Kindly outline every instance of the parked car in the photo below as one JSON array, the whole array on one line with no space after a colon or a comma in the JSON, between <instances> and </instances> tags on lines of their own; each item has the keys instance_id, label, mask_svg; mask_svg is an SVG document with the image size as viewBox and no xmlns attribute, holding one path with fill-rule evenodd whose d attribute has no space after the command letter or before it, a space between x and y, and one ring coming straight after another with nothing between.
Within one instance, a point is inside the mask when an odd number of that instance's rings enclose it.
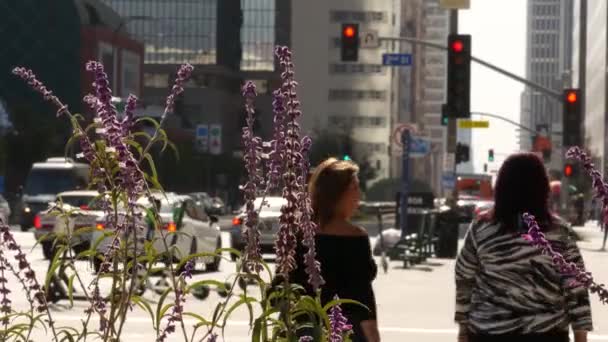
<instances>
[{"instance_id":1,"label":"parked car","mask_svg":"<svg viewBox=\"0 0 608 342\"><path fill-rule=\"evenodd\" d=\"M253 202L256 209L262 207L259 216L260 246L262 253L274 253L274 244L279 226L279 218L281 214L281 207L288 202L282 197L266 197L264 201L264 205L262 205L262 198L258 198ZM245 205L239 210L239 214L233 219L231 233L232 248L243 252L246 243L243 238L244 220L246 216ZM232 255L232 259L236 261L236 255Z\"/></svg>"},{"instance_id":2,"label":"parked car","mask_svg":"<svg viewBox=\"0 0 608 342\"><path fill-rule=\"evenodd\" d=\"M55 253L55 237L70 235L72 236L70 243L73 247L74 253L78 254L90 248L92 235L91 231L95 226L97 219L103 217L104 213L100 206L98 205L99 193L95 191L69 191L58 194L52 205L65 212L70 212L70 216L68 217L58 215L60 211L54 210L46 210L37 214L34 219L34 236L38 240L46 236L49 237L40 242L43 252L45 259L51 259ZM82 228L89 228L90 231L73 234Z\"/></svg>"},{"instance_id":3,"label":"parked car","mask_svg":"<svg viewBox=\"0 0 608 342\"><path fill-rule=\"evenodd\" d=\"M11 215L11 210L8 202L1 194L0 196L0 218L4 224L8 224L9 223L9 219Z\"/></svg>"},{"instance_id":4,"label":"parked car","mask_svg":"<svg viewBox=\"0 0 608 342\"><path fill-rule=\"evenodd\" d=\"M153 240L153 245L158 253L165 253L174 245L177 253L166 258L167 261L179 261L191 254L198 253L214 253L221 245L220 228L215 217L211 218L207 216L202 206L198 205L191 196L182 196L171 193L163 194L153 194L160 207L159 214L164 232L162 236L158 231L151 231L144 217L142 222L137 222L149 228L138 233L138 253L143 253L144 240L148 239ZM98 219L97 229L93 236L93 241L102 240L95 248L98 256L105 255L113 239L113 235L102 238L107 229L104 225L105 218ZM220 266L221 256L202 258L206 271L218 271ZM143 207L153 207L147 198L142 198L138 203ZM99 271L101 264L101 259L97 256L94 263L95 272Z\"/></svg>"},{"instance_id":5,"label":"parked car","mask_svg":"<svg viewBox=\"0 0 608 342\"><path fill-rule=\"evenodd\" d=\"M225 214L226 210L225 204L224 203L221 198L217 197L213 197L209 206L207 209L207 213L210 215L215 215L220 216Z\"/></svg>"},{"instance_id":6,"label":"parked car","mask_svg":"<svg viewBox=\"0 0 608 342\"><path fill-rule=\"evenodd\" d=\"M77 163L68 158L61 157L57 158L50 158L43 162L38 163L34 163L27 177L21 198L21 231L28 231L34 224L34 219L39 212L48 209L48 203L54 201L59 193L71 190L86 189L89 182L89 167L87 164Z\"/></svg>"}]
</instances>

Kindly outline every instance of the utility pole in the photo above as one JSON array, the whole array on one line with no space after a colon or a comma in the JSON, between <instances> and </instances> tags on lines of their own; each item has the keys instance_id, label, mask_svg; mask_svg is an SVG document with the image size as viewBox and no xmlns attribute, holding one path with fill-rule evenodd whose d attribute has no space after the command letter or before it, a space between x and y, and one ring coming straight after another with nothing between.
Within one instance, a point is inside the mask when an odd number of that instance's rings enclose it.
<instances>
[{"instance_id":1,"label":"utility pole","mask_svg":"<svg viewBox=\"0 0 608 342\"><path fill-rule=\"evenodd\" d=\"M448 122L447 146L446 153L451 153L456 154L457 138L457 118L451 117ZM458 9L450 9L450 34L458 34ZM455 184L452 195L453 199L453 205L455 206L458 199L458 189L457 184ZM457 168L457 164L458 163L454 162L453 171L454 177L456 177Z\"/></svg>"}]
</instances>

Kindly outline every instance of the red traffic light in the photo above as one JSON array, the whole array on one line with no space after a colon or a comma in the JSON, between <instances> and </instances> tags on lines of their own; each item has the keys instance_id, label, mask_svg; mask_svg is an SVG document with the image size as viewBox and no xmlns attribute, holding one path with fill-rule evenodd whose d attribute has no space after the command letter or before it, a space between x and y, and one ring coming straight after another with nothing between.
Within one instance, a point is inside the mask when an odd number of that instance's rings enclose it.
<instances>
[{"instance_id":1,"label":"red traffic light","mask_svg":"<svg viewBox=\"0 0 608 342\"><path fill-rule=\"evenodd\" d=\"M573 103L577 102L578 98L577 93L575 91L571 91L566 94L566 99L569 103Z\"/></svg>"},{"instance_id":2,"label":"red traffic light","mask_svg":"<svg viewBox=\"0 0 608 342\"><path fill-rule=\"evenodd\" d=\"M564 170L564 175L567 177L571 177L573 173L573 166L568 164L569 165L565 165Z\"/></svg>"},{"instance_id":3,"label":"red traffic light","mask_svg":"<svg viewBox=\"0 0 608 342\"><path fill-rule=\"evenodd\" d=\"M343 30L343 36L347 38L351 38L355 37L356 33L356 28L353 26L346 26Z\"/></svg>"},{"instance_id":4,"label":"red traffic light","mask_svg":"<svg viewBox=\"0 0 608 342\"><path fill-rule=\"evenodd\" d=\"M451 48L453 52L457 53L461 53L464 49L464 43L460 40L456 40L452 42Z\"/></svg>"}]
</instances>

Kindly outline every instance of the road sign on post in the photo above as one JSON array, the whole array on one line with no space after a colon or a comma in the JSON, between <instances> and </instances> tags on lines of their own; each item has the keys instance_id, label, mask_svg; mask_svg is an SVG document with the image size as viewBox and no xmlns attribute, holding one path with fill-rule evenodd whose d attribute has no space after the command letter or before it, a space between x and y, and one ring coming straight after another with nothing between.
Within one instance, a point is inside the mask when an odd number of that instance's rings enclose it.
<instances>
[{"instance_id":1,"label":"road sign on post","mask_svg":"<svg viewBox=\"0 0 608 342\"><path fill-rule=\"evenodd\" d=\"M408 204L409 182L409 168L410 146L411 135L409 130L406 129L402 131L401 139L402 145L402 165L401 188L400 194L401 194L400 206L401 206L400 224L401 228L402 236L407 236L407 214Z\"/></svg>"},{"instance_id":2,"label":"road sign on post","mask_svg":"<svg viewBox=\"0 0 608 342\"><path fill-rule=\"evenodd\" d=\"M200 124L202 125L197 125L196 132L195 146L197 151L201 153L204 153L208 151L209 147L209 129L208 125L206 125Z\"/></svg>"},{"instance_id":3,"label":"road sign on post","mask_svg":"<svg viewBox=\"0 0 608 342\"><path fill-rule=\"evenodd\" d=\"M445 9L469 9L470 7L470 0L440 0L440 7L441 7Z\"/></svg>"},{"instance_id":4,"label":"road sign on post","mask_svg":"<svg viewBox=\"0 0 608 342\"><path fill-rule=\"evenodd\" d=\"M221 125L217 124L211 124L209 130L209 152L214 155L217 155L221 154L222 150L222 129Z\"/></svg>"},{"instance_id":5,"label":"road sign on post","mask_svg":"<svg viewBox=\"0 0 608 342\"><path fill-rule=\"evenodd\" d=\"M388 66L408 66L412 65L412 55L407 53L384 53L382 56L382 61L383 65Z\"/></svg>"},{"instance_id":6,"label":"road sign on post","mask_svg":"<svg viewBox=\"0 0 608 342\"><path fill-rule=\"evenodd\" d=\"M489 121L481 120L459 120L458 123L458 128L466 129L481 128L489 128Z\"/></svg>"},{"instance_id":7,"label":"road sign on post","mask_svg":"<svg viewBox=\"0 0 608 342\"><path fill-rule=\"evenodd\" d=\"M374 30L366 30L368 31L364 31L360 32L360 47L369 49L378 48L380 47L380 41L378 36L378 32Z\"/></svg>"}]
</instances>

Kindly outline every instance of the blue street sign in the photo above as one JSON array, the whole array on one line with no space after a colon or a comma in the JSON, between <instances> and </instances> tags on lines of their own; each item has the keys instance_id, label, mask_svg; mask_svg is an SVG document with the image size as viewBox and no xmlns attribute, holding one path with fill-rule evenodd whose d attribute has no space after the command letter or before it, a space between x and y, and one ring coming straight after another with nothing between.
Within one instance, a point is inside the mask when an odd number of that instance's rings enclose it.
<instances>
[{"instance_id":1,"label":"blue street sign","mask_svg":"<svg viewBox=\"0 0 608 342\"><path fill-rule=\"evenodd\" d=\"M442 186L446 189L452 189L455 187L456 183L456 177L454 173L452 172L446 172L448 173L443 173L442 178Z\"/></svg>"},{"instance_id":2,"label":"blue street sign","mask_svg":"<svg viewBox=\"0 0 608 342\"><path fill-rule=\"evenodd\" d=\"M403 53L386 53L382 55L382 61L383 65L394 66L408 66L412 65L412 56L411 54Z\"/></svg>"},{"instance_id":3,"label":"blue street sign","mask_svg":"<svg viewBox=\"0 0 608 342\"><path fill-rule=\"evenodd\" d=\"M409 130L405 129L402 133L401 139L402 145L402 165L401 188L400 194L402 199L400 201L401 207L400 224L401 228L402 236L407 236L407 218L408 204L409 182L409 168L410 148L411 136Z\"/></svg>"},{"instance_id":4,"label":"blue street sign","mask_svg":"<svg viewBox=\"0 0 608 342\"><path fill-rule=\"evenodd\" d=\"M196 136L199 137L208 137L209 133L209 130L208 125L198 125L196 131Z\"/></svg>"},{"instance_id":5,"label":"blue street sign","mask_svg":"<svg viewBox=\"0 0 608 342\"><path fill-rule=\"evenodd\" d=\"M431 142L422 138L418 137L411 137L410 142L410 152L411 156L424 156L430 153L431 151Z\"/></svg>"}]
</instances>

